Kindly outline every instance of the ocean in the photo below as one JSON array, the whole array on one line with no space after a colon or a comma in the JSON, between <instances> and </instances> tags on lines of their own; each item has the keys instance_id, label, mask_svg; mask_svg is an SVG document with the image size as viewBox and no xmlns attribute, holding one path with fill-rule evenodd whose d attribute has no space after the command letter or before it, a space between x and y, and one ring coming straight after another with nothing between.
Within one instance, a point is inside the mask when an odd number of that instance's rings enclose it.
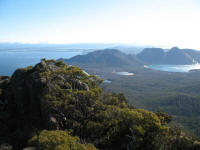
<instances>
[{"instance_id":1,"label":"ocean","mask_svg":"<svg viewBox=\"0 0 200 150\"><path fill-rule=\"evenodd\" d=\"M29 66L32 66L38 63L39 63L42 58L49 59L50 59L69 58L77 55L81 55L93 50L79 49L53 49L55 50L44 48L46 49L32 49L28 48L30 49L12 49L0 50L0 75L10 76L17 68L21 68Z\"/></svg>"}]
</instances>

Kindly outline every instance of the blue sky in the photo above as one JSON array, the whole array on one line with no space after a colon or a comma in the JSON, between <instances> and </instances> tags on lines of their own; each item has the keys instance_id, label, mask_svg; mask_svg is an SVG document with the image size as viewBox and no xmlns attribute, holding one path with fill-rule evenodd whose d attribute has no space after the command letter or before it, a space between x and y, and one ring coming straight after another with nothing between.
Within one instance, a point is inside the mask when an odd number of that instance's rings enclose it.
<instances>
[{"instance_id":1,"label":"blue sky","mask_svg":"<svg viewBox=\"0 0 200 150\"><path fill-rule=\"evenodd\" d=\"M11 42L34 43L42 43L40 42L54 43L122 43L142 45L163 46L177 46L185 48L196 48L200 49L200 43L199 39L200 31L200 0L0 0L0 42Z\"/></svg>"}]
</instances>

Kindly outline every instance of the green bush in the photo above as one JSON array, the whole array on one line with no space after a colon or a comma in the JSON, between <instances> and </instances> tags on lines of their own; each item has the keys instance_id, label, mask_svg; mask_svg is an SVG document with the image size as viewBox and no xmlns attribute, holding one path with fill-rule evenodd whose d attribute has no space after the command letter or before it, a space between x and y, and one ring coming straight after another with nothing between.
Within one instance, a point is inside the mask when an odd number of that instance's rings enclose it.
<instances>
[{"instance_id":1,"label":"green bush","mask_svg":"<svg viewBox=\"0 0 200 150\"><path fill-rule=\"evenodd\" d=\"M97 150L93 145L89 144L82 144L80 143L80 139L77 137L70 136L68 132L64 131L54 130L56 131L51 131L43 130L38 136L34 136L33 138L29 140L29 145L32 146L38 147L41 150Z\"/></svg>"}]
</instances>

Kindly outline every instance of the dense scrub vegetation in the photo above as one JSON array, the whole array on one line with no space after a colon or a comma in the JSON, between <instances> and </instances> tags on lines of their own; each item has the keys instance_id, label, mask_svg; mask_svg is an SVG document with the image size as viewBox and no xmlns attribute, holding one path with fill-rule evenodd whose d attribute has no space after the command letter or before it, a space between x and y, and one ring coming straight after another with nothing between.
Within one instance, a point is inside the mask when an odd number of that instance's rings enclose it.
<instances>
[{"instance_id":1,"label":"dense scrub vegetation","mask_svg":"<svg viewBox=\"0 0 200 150\"><path fill-rule=\"evenodd\" d=\"M127 103L127 100L123 94L105 93L98 85L103 81L95 76L90 76L84 73L80 68L73 66L69 66L62 62L57 62L53 60L43 60L35 66L16 70L12 77L0 77L0 100L1 104L0 117L0 135L1 149L6 148L20 149L27 147L42 150L69 150L82 150L108 149L121 150L173 150L196 150L200 149L200 142L192 137L187 135L177 127L169 126L170 121L172 120L171 116L161 112L154 113L143 109L137 109Z\"/></svg>"},{"instance_id":2,"label":"dense scrub vegetation","mask_svg":"<svg viewBox=\"0 0 200 150\"><path fill-rule=\"evenodd\" d=\"M134 77L113 77L108 76L111 81L112 79L112 84L103 84L102 86L105 91L114 92L121 92L125 94L130 103L134 104L137 107L143 108L154 112L159 110L167 113L173 116L173 122L180 125L186 130L192 134L196 136L200 137L200 120L199 116L200 112L200 101L199 90L200 86L199 77L199 72L193 73L182 73L184 74L178 73L156 73L148 71L146 74L140 73L136 74Z\"/></svg>"}]
</instances>

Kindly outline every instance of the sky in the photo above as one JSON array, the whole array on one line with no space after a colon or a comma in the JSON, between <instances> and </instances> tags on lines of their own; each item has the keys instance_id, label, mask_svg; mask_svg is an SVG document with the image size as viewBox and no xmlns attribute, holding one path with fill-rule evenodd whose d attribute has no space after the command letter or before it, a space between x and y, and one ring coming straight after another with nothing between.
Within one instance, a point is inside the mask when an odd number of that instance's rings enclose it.
<instances>
[{"instance_id":1,"label":"sky","mask_svg":"<svg viewBox=\"0 0 200 150\"><path fill-rule=\"evenodd\" d=\"M42 43L66 44L75 43L119 43L141 45L148 45L164 47L171 46L177 46L183 48L193 48L200 49L200 0L0 0L0 42Z\"/></svg>"}]
</instances>

